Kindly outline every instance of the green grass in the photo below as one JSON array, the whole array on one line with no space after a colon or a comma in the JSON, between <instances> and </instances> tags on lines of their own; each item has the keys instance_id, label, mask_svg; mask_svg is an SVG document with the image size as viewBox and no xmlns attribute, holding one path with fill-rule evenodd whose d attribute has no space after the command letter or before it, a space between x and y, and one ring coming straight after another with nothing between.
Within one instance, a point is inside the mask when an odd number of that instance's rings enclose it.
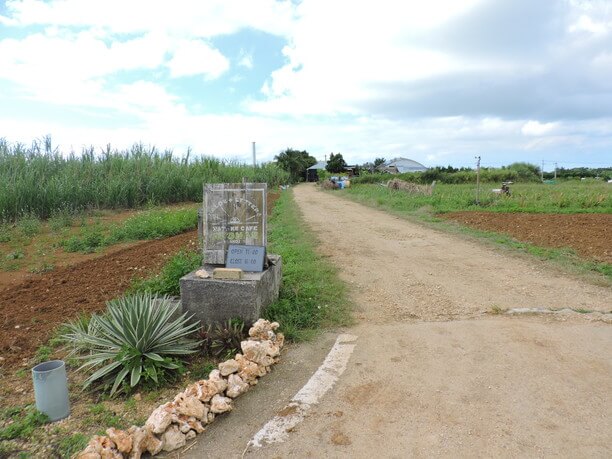
<instances>
[{"instance_id":1,"label":"green grass","mask_svg":"<svg viewBox=\"0 0 612 459\"><path fill-rule=\"evenodd\" d=\"M4 428L0 428L0 440L10 440L19 438L23 439L27 439L36 428L44 424L48 421L48 416L38 411L31 405L23 407L16 407L6 410L2 414L2 421L8 421Z\"/></svg>"},{"instance_id":2,"label":"green grass","mask_svg":"<svg viewBox=\"0 0 612 459\"><path fill-rule=\"evenodd\" d=\"M104 427L101 432L104 432L107 428L112 427L119 429L123 429L129 427L129 421L120 415L106 407L105 404L102 402L89 406L87 418L83 421L85 425L98 426Z\"/></svg>"},{"instance_id":3,"label":"green grass","mask_svg":"<svg viewBox=\"0 0 612 459\"><path fill-rule=\"evenodd\" d=\"M500 212L561 213L612 213L612 186L602 181L586 180L584 181L568 181L553 185L524 183L511 185L512 196L508 197L492 194L491 189L500 187L495 183L486 183L481 185L480 205L476 205L476 186L469 184L446 185L437 183L431 196L409 194L400 190L392 190L376 184L357 184L341 192L360 202L398 212L414 212L423 208L436 212L446 212L472 210Z\"/></svg>"},{"instance_id":4,"label":"green grass","mask_svg":"<svg viewBox=\"0 0 612 459\"><path fill-rule=\"evenodd\" d=\"M74 434L63 436L58 445L57 446L57 451L59 455L62 459L69 459L75 454L84 449L87 445L90 437L80 433L74 433Z\"/></svg>"},{"instance_id":5,"label":"green grass","mask_svg":"<svg viewBox=\"0 0 612 459\"><path fill-rule=\"evenodd\" d=\"M283 269L283 279L279 300L266 309L266 319L277 321L281 324L282 329L288 338L297 340L306 338L322 327L334 325L346 325L351 323L350 307L345 284L339 279L336 268L315 250L317 242L314 236L305 228L305 224L298 211L291 192L284 192L276 202L273 213L269 221L268 252L282 255Z\"/></svg>"},{"instance_id":6,"label":"green grass","mask_svg":"<svg viewBox=\"0 0 612 459\"><path fill-rule=\"evenodd\" d=\"M200 267L202 263L202 254L198 252L188 251L180 251L171 258L164 266L159 274L153 277L146 279L138 279L134 281L129 292L136 293L142 293L146 292L154 294L164 295L179 296L180 292L179 282L180 278L192 271Z\"/></svg>"},{"instance_id":7,"label":"green grass","mask_svg":"<svg viewBox=\"0 0 612 459\"><path fill-rule=\"evenodd\" d=\"M53 216L62 211L69 213L91 209L115 209L137 208L150 204L166 204L202 200L202 183L224 183L241 182L244 177L249 182L266 182L272 187L289 181L288 173L271 163L255 167L233 161L225 161L209 157L190 157L188 161L175 155L170 151L162 151L136 143L131 149L122 151L114 150L109 146L103 151L96 152L93 147L83 149L81 154L66 155L54 148L49 137L40 142L35 141L31 146L10 143L0 138L0 221L12 221L30 215L45 219Z\"/></svg>"},{"instance_id":8,"label":"green grass","mask_svg":"<svg viewBox=\"0 0 612 459\"><path fill-rule=\"evenodd\" d=\"M197 227L197 209L193 208L186 209L157 209L141 212L129 218L119 225L109 225L105 226L98 223L82 229L79 235L74 235L61 241L60 245L68 252L77 252L90 253L106 246L122 242L140 240L157 239L172 236Z\"/></svg>"}]
</instances>

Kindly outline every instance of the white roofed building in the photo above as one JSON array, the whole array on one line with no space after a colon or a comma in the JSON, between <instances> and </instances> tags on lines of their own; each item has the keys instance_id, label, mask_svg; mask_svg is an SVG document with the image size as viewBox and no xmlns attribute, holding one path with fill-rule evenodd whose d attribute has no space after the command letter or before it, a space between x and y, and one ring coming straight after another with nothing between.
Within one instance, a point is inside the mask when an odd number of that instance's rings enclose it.
<instances>
[{"instance_id":1,"label":"white roofed building","mask_svg":"<svg viewBox=\"0 0 612 459\"><path fill-rule=\"evenodd\" d=\"M412 172L419 172L426 171L428 168L421 164L413 160L399 157L391 160L377 167L377 170L394 174Z\"/></svg>"}]
</instances>

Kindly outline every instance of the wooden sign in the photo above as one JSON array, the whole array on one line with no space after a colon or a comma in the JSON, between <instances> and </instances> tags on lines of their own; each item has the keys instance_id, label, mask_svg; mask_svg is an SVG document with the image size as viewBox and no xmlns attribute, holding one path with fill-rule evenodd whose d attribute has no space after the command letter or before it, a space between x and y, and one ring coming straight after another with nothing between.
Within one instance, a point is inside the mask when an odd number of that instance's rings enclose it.
<instances>
[{"instance_id":1,"label":"wooden sign","mask_svg":"<svg viewBox=\"0 0 612 459\"><path fill-rule=\"evenodd\" d=\"M229 245L226 260L226 268L239 268L246 272L262 272L264 267L264 261L266 252L266 248L263 246L235 245Z\"/></svg>"},{"instance_id":2,"label":"wooden sign","mask_svg":"<svg viewBox=\"0 0 612 459\"><path fill-rule=\"evenodd\" d=\"M225 264L227 248L231 244L261 246L265 247L267 243L267 222L266 205L267 183L236 183L234 184L205 184L204 189L204 262L211 264Z\"/></svg>"}]
</instances>

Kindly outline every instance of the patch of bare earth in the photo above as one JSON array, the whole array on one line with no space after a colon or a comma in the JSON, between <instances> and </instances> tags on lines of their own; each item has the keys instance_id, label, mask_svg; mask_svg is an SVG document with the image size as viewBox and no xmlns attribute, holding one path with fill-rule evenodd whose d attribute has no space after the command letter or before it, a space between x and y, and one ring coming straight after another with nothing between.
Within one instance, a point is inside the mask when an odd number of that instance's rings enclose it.
<instances>
[{"instance_id":1,"label":"patch of bare earth","mask_svg":"<svg viewBox=\"0 0 612 459\"><path fill-rule=\"evenodd\" d=\"M612 263L612 214L541 214L517 213L469 212L453 212L439 215L442 217L476 229L503 233L523 242L528 242L539 246L557 248L570 248L583 257L589 258L603 262Z\"/></svg>"},{"instance_id":2,"label":"patch of bare earth","mask_svg":"<svg viewBox=\"0 0 612 459\"><path fill-rule=\"evenodd\" d=\"M133 277L147 277L160 268L170 256L183 248L189 247L194 248L197 243L196 230L165 239L145 242L72 265L58 268L46 274L34 275L19 284L0 290L0 353L4 365L20 364L32 357L36 349L48 339L52 330L59 325L75 317L80 313L88 313L103 310L106 302L121 295L129 287Z\"/></svg>"}]
</instances>

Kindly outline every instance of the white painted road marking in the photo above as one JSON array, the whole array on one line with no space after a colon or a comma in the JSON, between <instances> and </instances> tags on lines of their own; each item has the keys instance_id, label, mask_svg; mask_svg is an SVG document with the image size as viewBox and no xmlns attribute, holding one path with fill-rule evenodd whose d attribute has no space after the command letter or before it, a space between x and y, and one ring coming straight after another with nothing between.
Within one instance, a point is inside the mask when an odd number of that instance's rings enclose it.
<instances>
[{"instance_id":1,"label":"white painted road marking","mask_svg":"<svg viewBox=\"0 0 612 459\"><path fill-rule=\"evenodd\" d=\"M249 442L247 446L260 447L267 443L278 443L286 440L289 432L295 428L303 419L308 410L320 400L332 387L345 370L351 355L354 350L357 336L346 334L340 334L324 362L285 408L276 416L268 422L264 426Z\"/></svg>"}]
</instances>

